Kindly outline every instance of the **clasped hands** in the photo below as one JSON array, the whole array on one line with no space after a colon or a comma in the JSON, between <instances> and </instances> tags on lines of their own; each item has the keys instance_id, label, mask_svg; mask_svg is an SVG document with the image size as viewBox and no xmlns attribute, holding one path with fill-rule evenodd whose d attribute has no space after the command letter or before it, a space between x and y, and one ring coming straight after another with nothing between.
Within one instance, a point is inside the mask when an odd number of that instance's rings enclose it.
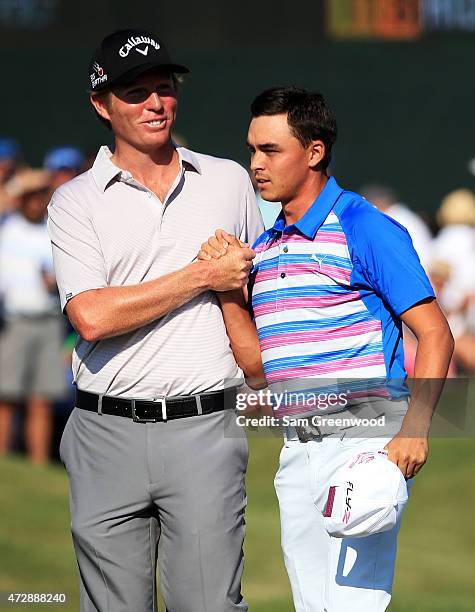
<instances>
[{"instance_id":1,"label":"clasped hands","mask_svg":"<svg viewBox=\"0 0 475 612\"><path fill-rule=\"evenodd\" d=\"M197 257L198 260L208 262L212 270L211 288L215 291L222 292L243 288L247 285L249 273L252 267L252 261L255 256L255 252L251 249L249 245L239 240L234 236L226 232L222 229L217 229L214 236L210 237L207 242L203 243Z\"/></svg>"}]
</instances>

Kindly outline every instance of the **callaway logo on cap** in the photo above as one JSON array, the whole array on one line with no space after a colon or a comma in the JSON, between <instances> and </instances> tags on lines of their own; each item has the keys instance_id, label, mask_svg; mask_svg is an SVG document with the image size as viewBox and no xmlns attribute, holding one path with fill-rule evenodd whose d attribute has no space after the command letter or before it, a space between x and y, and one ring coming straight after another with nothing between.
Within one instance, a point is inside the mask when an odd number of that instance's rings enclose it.
<instances>
[{"instance_id":1,"label":"callaway logo on cap","mask_svg":"<svg viewBox=\"0 0 475 612\"><path fill-rule=\"evenodd\" d=\"M101 91L116 85L130 82L138 76L149 69L162 67L174 73L185 73L190 72L185 66L172 62L164 45L156 36L147 31L126 29L115 32L104 38L100 45L96 50L91 60L89 70L89 91Z\"/></svg>"}]
</instances>

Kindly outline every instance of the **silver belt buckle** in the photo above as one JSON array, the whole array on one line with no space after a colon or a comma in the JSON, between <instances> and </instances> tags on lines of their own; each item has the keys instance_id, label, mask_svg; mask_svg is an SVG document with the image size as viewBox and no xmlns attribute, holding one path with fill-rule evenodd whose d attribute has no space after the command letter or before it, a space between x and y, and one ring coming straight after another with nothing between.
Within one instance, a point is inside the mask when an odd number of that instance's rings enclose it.
<instances>
[{"instance_id":1,"label":"silver belt buckle","mask_svg":"<svg viewBox=\"0 0 475 612\"><path fill-rule=\"evenodd\" d=\"M134 422L143 423L154 423L158 421L156 417L145 418L139 417L136 413L136 400L131 400L132 408L132 418ZM164 395L163 397L155 398L151 401L161 403L161 408L162 418L165 423L167 420L166 399Z\"/></svg>"}]
</instances>

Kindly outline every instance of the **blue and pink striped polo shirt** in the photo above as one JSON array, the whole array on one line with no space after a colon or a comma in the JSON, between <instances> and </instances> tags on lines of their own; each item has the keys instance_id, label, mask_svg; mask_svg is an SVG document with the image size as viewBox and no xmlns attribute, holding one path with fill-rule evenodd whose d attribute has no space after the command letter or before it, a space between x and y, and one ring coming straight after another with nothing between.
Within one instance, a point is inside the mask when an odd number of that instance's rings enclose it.
<instances>
[{"instance_id":1,"label":"blue and pink striped polo shirt","mask_svg":"<svg viewBox=\"0 0 475 612\"><path fill-rule=\"evenodd\" d=\"M303 217L293 225L286 226L282 212L272 227L261 235L253 246L256 256L251 274L252 308L258 332L265 374L270 385L292 385L292 388L333 392L344 389L352 392L351 397L374 395L407 395L400 315L419 302L434 295L431 285L420 263L407 230L395 221L380 212L358 194L343 190L331 176L322 191ZM300 405L282 406L277 412L293 414L305 412Z\"/></svg>"}]
</instances>

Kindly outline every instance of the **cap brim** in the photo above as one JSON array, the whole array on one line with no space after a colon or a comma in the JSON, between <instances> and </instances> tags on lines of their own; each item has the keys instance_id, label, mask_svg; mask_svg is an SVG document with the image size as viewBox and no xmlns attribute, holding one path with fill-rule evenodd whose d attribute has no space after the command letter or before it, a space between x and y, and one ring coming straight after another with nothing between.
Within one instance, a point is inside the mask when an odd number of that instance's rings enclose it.
<instances>
[{"instance_id":1,"label":"cap brim","mask_svg":"<svg viewBox=\"0 0 475 612\"><path fill-rule=\"evenodd\" d=\"M185 74L190 72L188 68L179 64L169 63L147 62L131 69L115 79L105 82L93 90L89 89L88 92L91 93L109 90L118 85L122 85L130 83L136 78L148 70L161 68L170 72L171 73Z\"/></svg>"},{"instance_id":2,"label":"cap brim","mask_svg":"<svg viewBox=\"0 0 475 612\"><path fill-rule=\"evenodd\" d=\"M142 74L153 69L163 69L168 71L171 73L177 73L182 74L189 73L189 69L182 65L176 64L166 64L151 62L142 64L131 69L112 82L108 82L108 87L112 87L116 85L121 85L129 83Z\"/></svg>"}]
</instances>

